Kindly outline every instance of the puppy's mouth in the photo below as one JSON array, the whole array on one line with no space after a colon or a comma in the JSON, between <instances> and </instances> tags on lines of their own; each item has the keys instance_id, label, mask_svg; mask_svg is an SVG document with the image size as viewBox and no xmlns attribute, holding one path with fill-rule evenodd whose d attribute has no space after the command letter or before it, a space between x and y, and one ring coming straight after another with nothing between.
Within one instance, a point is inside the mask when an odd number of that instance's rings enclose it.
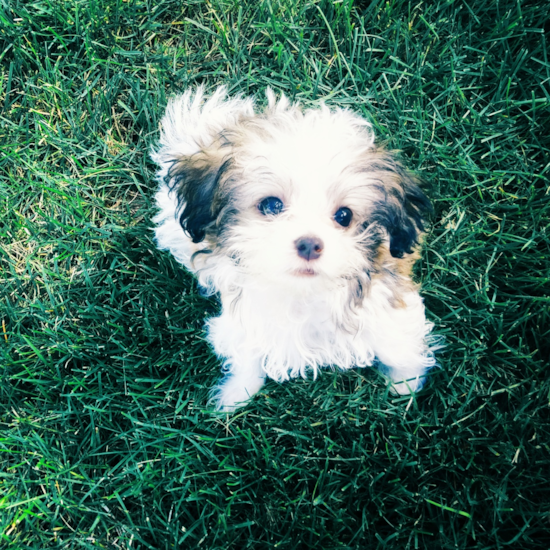
<instances>
[{"instance_id":1,"label":"puppy's mouth","mask_svg":"<svg viewBox=\"0 0 550 550\"><path fill-rule=\"evenodd\" d=\"M292 272L293 275L299 277L312 277L318 275L318 273L314 270L313 269L308 267L309 268L305 268L297 269L293 271Z\"/></svg>"}]
</instances>

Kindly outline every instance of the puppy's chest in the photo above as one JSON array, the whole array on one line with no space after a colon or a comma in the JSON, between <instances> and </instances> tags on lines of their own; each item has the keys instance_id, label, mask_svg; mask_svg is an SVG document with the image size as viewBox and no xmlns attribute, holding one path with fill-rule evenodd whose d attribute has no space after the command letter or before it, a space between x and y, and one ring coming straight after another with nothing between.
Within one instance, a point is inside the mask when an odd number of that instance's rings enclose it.
<instances>
[{"instance_id":1,"label":"puppy's chest","mask_svg":"<svg viewBox=\"0 0 550 550\"><path fill-rule=\"evenodd\" d=\"M329 300L314 295L292 298L275 294L269 295L253 295L242 297L234 311L242 328L244 338L251 346L259 348L265 353L280 355L286 352L292 355L301 351L325 349L329 355L337 351L336 348L343 346L347 348L361 343L356 338L361 329L360 320L356 319L351 328L348 318L348 327L344 326L342 311L337 308Z\"/></svg>"}]
</instances>

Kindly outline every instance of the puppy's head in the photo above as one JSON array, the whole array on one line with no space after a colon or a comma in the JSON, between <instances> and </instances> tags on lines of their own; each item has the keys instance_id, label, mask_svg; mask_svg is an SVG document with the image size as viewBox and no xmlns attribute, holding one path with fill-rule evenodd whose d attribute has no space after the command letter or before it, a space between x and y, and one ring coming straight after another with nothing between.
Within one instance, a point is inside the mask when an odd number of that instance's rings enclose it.
<instances>
[{"instance_id":1,"label":"puppy's head","mask_svg":"<svg viewBox=\"0 0 550 550\"><path fill-rule=\"evenodd\" d=\"M398 161L393 154L374 145L374 137L369 124L362 118L346 110L329 110L326 106L304 111L282 98L278 102L268 93L269 104L266 110L257 115L247 100L227 100L218 92L215 106L210 99L199 108L197 121L203 111L211 120L197 131L192 124L181 128L183 141L194 144L188 150L164 155L164 179L177 191L179 221L194 243L205 242L203 250L232 259L235 268L258 279L302 289L369 276L378 269L381 257L398 260L412 253L423 229L423 217L430 204L415 179Z\"/></svg>"}]
</instances>

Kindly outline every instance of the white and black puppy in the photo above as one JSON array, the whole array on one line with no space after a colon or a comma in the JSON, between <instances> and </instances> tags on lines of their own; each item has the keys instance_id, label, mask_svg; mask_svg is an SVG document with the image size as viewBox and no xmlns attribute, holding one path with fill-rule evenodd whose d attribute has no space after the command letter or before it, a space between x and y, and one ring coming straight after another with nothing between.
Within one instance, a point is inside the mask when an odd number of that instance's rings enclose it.
<instances>
[{"instance_id":1,"label":"white and black puppy","mask_svg":"<svg viewBox=\"0 0 550 550\"><path fill-rule=\"evenodd\" d=\"M160 210L155 218L157 247L168 251L198 278L200 284L211 293L220 293L222 313L208 322L209 342L224 361L224 376L214 393L217 409L229 411L244 403L262 387L267 376L279 382L311 372L315 378L320 367L335 366L344 369L377 365L389 379L395 393L406 394L421 389L426 371L436 363L430 347L432 324L426 320L424 304L410 273L417 256L425 212L431 207L415 179L391 153L375 145L371 125L352 111L325 107L306 110L267 90L267 108L257 111L252 98L230 97L222 86L208 98L201 87L170 100L163 118L160 144L152 156L159 167L156 201Z\"/></svg>"}]
</instances>

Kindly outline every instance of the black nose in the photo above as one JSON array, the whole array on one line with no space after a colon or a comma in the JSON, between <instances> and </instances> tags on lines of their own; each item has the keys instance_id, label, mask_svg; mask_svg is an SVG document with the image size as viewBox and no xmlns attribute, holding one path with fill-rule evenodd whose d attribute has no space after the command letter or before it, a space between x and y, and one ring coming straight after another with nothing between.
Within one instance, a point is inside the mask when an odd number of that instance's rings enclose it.
<instances>
[{"instance_id":1,"label":"black nose","mask_svg":"<svg viewBox=\"0 0 550 550\"><path fill-rule=\"evenodd\" d=\"M323 250L324 245L322 240L318 238L314 237L304 237L296 240L295 244L298 255L306 260L314 260L319 258Z\"/></svg>"}]
</instances>

